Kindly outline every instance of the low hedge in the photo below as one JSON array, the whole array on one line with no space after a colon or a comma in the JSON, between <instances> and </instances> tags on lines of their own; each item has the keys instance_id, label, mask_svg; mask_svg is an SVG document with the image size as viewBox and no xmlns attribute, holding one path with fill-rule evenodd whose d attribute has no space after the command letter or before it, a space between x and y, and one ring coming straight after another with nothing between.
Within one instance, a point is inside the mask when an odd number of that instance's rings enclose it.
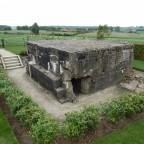
<instances>
[{"instance_id":1,"label":"low hedge","mask_svg":"<svg viewBox=\"0 0 144 144\"><path fill-rule=\"evenodd\" d=\"M105 114L106 118L111 121L113 122L117 122L124 119L125 118L134 116L136 114L144 111L144 92L141 93L133 95L135 94L129 94L116 98L109 102L104 103L102 106L103 110L103 114Z\"/></svg>"},{"instance_id":2,"label":"low hedge","mask_svg":"<svg viewBox=\"0 0 144 144\"><path fill-rule=\"evenodd\" d=\"M0 95L2 95L5 99L5 100L9 107L12 114L20 120L22 124L28 126L26 127L30 128L30 133L35 143L49 144L53 142L57 136L59 132L59 126L57 121L50 115L40 108L38 106L36 103L34 103L30 97L26 95L11 82L4 71L0 65ZM42 124L41 126L39 125Z\"/></svg>"},{"instance_id":3,"label":"low hedge","mask_svg":"<svg viewBox=\"0 0 144 144\"><path fill-rule=\"evenodd\" d=\"M92 105L88 107L84 107L84 109L78 112L79 111L73 111L75 112L68 113L65 115L65 119L63 121L63 133L65 137L70 138L77 138L85 134L87 130L92 129L96 129L98 126L100 122L100 117L99 110L96 105Z\"/></svg>"},{"instance_id":4,"label":"low hedge","mask_svg":"<svg viewBox=\"0 0 144 144\"><path fill-rule=\"evenodd\" d=\"M78 138L86 134L87 131L92 129L96 129L99 125L101 121L100 122L101 115L105 116L106 119L112 122L118 122L123 119L125 118L134 116L136 114L144 111L144 91L143 93L135 94L128 94L124 96L119 97L105 103L99 106L99 108L95 105L88 106L81 110L72 112L66 114L64 119L60 122L56 121L56 119L49 114L48 115L45 111L38 107L38 105L32 101L30 97L26 95L11 82L4 71L0 65L0 95L2 95L5 99L5 100L9 107L12 114L20 120L22 124L30 128L30 135L32 136L34 143L43 144L49 144L53 142L59 134L63 134L65 136L64 137L72 139Z\"/></svg>"},{"instance_id":5,"label":"low hedge","mask_svg":"<svg viewBox=\"0 0 144 144\"><path fill-rule=\"evenodd\" d=\"M134 44L134 58L139 60L143 60L144 62L144 44Z\"/></svg>"}]
</instances>

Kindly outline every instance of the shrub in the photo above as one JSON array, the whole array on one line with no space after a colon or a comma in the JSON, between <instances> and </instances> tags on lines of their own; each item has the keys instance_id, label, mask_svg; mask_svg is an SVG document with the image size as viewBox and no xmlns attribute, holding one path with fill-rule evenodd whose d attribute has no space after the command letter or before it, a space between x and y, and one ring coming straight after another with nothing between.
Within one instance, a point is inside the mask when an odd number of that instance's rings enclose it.
<instances>
[{"instance_id":1,"label":"shrub","mask_svg":"<svg viewBox=\"0 0 144 144\"><path fill-rule=\"evenodd\" d=\"M23 50L24 51L20 51L19 55L23 56L27 56L27 54L28 56L27 51Z\"/></svg>"},{"instance_id":2,"label":"shrub","mask_svg":"<svg viewBox=\"0 0 144 144\"><path fill-rule=\"evenodd\" d=\"M13 115L17 117L21 122L24 126L25 125L30 128L30 131L33 138L36 143L49 144L54 141L54 140L57 136L59 132L59 127L58 123L53 117L46 113L33 102L29 96L27 96L10 81L7 76L5 72L0 65L0 95L1 93L4 97Z\"/></svg>"},{"instance_id":3,"label":"shrub","mask_svg":"<svg viewBox=\"0 0 144 144\"><path fill-rule=\"evenodd\" d=\"M63 134L66 136L64 137L71 138L77 138L85 134L87 130L91 128L94 129L99 125L100 119L99 111L97 107L93 105L93 106L86 107L81 111L77 112L77 111L69 113L67 113L65 118L63 122Z\"/></svg>"},{"instance_id":4,"label":"shrub","mask_svg":"<svg viewBox=\"0 0 144 144\"><path fill-rule=\"evenodd\" d=\"M17 111L18 111L22 108L28 109L27 108L27 106L31 105L30 106L36 105L31 101L31 98L27 96L21 95L13 95L15 94L12 95L6 99L6 100L11 112L12 112L13 115L16 115Z\"/></svg>"},{"instance_id":5,"label":"shrub","mask_svg":"<svg viewBox=\"0 0 144 144\"><path fill-rule=\"evenodd\" d=\"M38 121L38 118L39 120L42 116L43 120L45 118L44 115L45 114L43 110L42 110L32 103L30 103L28 104L23 107L18 111L16 112L15 116L18 117L21 122L26 126L31 127L31 125L36 125Z\"/></svg>"},{"instance_id":6,"label":"shrub","mask_svg":"<svg viewBox=\"0 0 144 144\"><path fill-rule=\"evenodd\" d=\"M136 113L144 111L144 94L142 93L136 95L128 94L126 95L115 99L102 105L103 109L103 112L109 120L113 122L117 122L121 120L126 117L130 117L135 115Z\"/></svg>"},{"instance_id":7,"label":"shrub","mask_svg":"<svg viewBox=\"0 0 144 144\"><path fill-rule=\"evenodd\" d=\"M144 60L144 44L134 44L134 58L140 60Z\"/></svg>"},{"instance_id":8,"label":"shrub","mask_svg":"<svg viewBox=\"0 0 144 144\"><path fill-rule=\"evenodd\" d=\"M100 117L99 108L95 105L90 105L92 106L84 107L83 112L83 116L84 114L85 120L88 122L86 123L88 128L92 129L95 128L93 129L97 128L98 124L99 126L100 121Z\"/></svg>"},{"instance_id":9,"label":"shrub","mask_svg":"<svg viewBox=\"0 0 144 144\"><path fill-rule=\"evenodd\" d=\"M7 80L1 80L0 83L0 91L4 88L11 86L12 84L10 81L6 79Z\"/></svg>"},{"instance_id":10,"label":"shrub","mask_svg":"<svg viewBox=\"0 0 144 144\"><path fill-rule=\"evenodd\" d=\"M42 117L39 119L38 120L37 125L32 125L32 128L30 133L35 143L42 144L48 144L52 143L59 133L59 127L57 122L53 117L49 115L50 116L48 116L43 119Z\"/></svg>"},{"instance_id":11,"label":"shrub","mask_svg":"<svg viewBox=\"0 0 144 144\"><path fill-rule=\"evenodd\" d=\"M24 93L13 84L12 85L8 85L10 86L4 88L3 90L2 88L2 92L5 94L3 94L5 98L15 96L24 95Z\"/></svg>"}]
</instances>

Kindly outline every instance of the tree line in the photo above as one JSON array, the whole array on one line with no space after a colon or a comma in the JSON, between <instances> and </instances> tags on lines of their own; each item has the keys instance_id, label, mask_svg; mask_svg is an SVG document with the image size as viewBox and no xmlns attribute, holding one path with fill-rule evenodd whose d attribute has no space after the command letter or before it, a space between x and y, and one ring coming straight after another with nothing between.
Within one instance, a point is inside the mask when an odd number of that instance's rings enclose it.
<instances>
[{"instance_id":1,"label":"tree line","mask_svg":"<svg viewBox=\"0 0 144 144\"><path fill-rule=\"evenodd\" d=\"M13 29L9 26L5 25L0 25L0 31L4 31L11 30Z\"/></svg>"}]
</instances>

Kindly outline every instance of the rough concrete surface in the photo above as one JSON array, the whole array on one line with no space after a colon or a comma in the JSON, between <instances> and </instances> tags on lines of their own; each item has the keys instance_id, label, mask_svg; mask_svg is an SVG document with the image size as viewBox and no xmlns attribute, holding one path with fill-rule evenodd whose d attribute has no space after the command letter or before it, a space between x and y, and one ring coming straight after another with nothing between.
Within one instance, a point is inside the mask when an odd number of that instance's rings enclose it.
<instances>
[{"instance_id":1,"label":"rough concrete surface","mask_svg":"<svg viewBox=\"0 0 144 144\"><path fill-rule=\"evenodd\" d=\"M137 92L135 93L144 92L144 72L139 71L135 70L131 70L124 78L121 82L120 85L124 88L125 88L130 91Z\"/></svg>"},{"instance_id":2,"label":"rough concrete surface","mask_svg":"<svg viewBox=\"0 0 144 144\"><path fill-rule=\"evenodd\" d=\"M118 96L123 94L125 91L122 89L116 86L113 86L106 89L98 92L94 94L88 95L84 94L80 94L76 97L78 97L78 102L76 103L66 103L62 104L58 102L54 96L47 90L45 89L36 82L29 77L26 73L26 72L25 68L21 68L19 69L7 70L7 73L10 79L20 88L35 101L40 107L44 109L49 113L50 113L57 118L60 119L64 116L65 113L75 110L79 110L79 109L83 108L84 105L88 105L98 103L107 101L107 99L111 99Z\"/></svg>"},{"instance_id":3,"label":"rough concrete surface","mask_svg":"<svg viewBox=\"0 0 144 144\"><path fill-rule=\"evenodd\" d=\"M29 76L40 83L44 87L51 91L62 103L66 101L75 101L76 99L75 93L80 92L87 94L97 92L115 84L119 83L122 79L129 71L132 67L133 55L134 54L133 49L133 45L125 42L115 42L103 40L42 40L40 41L28 42L27 45L29 60L27 63L27 72Z\"/></svg>"},{"instance_id":4,"label":"rough concrete surface","mask_svg":"<svg viewBox=\"0 0 144 144\"><path fill-rule=\"evenodd\" d=\"M94 50L103 49L111 47L113 50L113 47L128 47L131 45L127 42L116 42L105 40L81 40L71 39L69 40L44 40L34 41L30 41L28 42L29 44L32 43L40 47L56 49L61 51L65 51L71 53L83 51L89 51Z\"/></svg>"}]
</instances>

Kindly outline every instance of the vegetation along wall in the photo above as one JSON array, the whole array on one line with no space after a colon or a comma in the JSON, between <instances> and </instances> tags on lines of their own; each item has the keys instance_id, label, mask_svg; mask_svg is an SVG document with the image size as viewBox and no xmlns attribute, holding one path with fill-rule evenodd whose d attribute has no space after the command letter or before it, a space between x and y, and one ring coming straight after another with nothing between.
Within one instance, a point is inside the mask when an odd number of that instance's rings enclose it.
<instances>
[{"instance_id":1,"label":"vegetation along wall","mask_svg":"<svg viewBox=\"0 0 144 144\"><path fill-rule=\"evenodd\" d=\"M144 44L134 44L134 57L135 59L144 60Z\"/></svg>"}]
</instances>

